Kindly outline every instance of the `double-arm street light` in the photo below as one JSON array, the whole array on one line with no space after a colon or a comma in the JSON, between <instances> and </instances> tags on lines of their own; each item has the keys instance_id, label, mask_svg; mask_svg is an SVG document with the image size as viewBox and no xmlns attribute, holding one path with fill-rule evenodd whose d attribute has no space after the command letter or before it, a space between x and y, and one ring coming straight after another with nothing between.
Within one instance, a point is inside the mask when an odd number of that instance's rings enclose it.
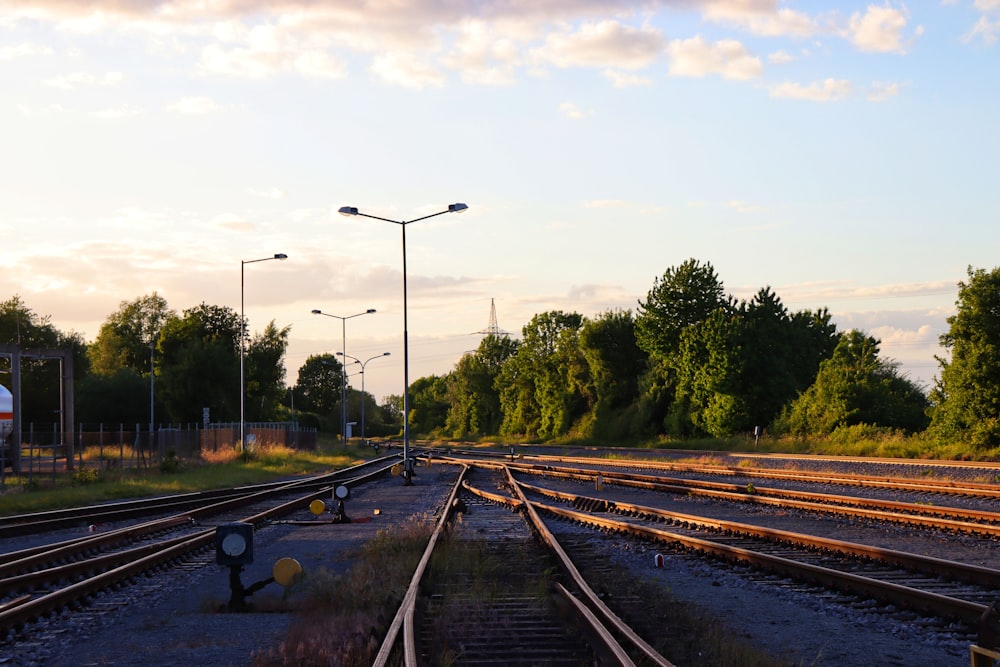
<instances>
[{"instance_id":1,"label":"double-arm street light","mask_svg":"<svg viewBox=\"0 0 1000 667\"><path fill-rule=\"evenodd\" d=\"M241 260L241 309L240 313L241 317L239 330L240 348L240 446L243 450L247 450L245 439L245 344L246 332L245 331L246 323L244 311L244 270L246 264L254 263L272 260L283 260L287 259L287 255L282 253L277 253L272 256L260 259L248 260Z\"/></svg>"},{"instance_id":2,"label":"double-arm street light","mask_svg":"<svg viewBox=\"0 0 1000 667\"><path fill-rule=\"evenodd\" d=\"M391 352L385 352L362 361L355 357L338 352L337 355L345 356L345 359L352 359L356 363L361 365L361 369L360 373L362 378L361 385L361 435L363 444L366 438L365 419L365 368L368 362L386 356L390 356Z\"/></svg>"},{"instance_id":3,"label":"double-arm street light","mask_svg":"<svg viewBox=\"0 0 1000 667\"><path fill-rule=\"evenodd\" d=\"M393 223L400 226L402 233L402 265L403 287L403 313L404 381L403 408L404 484L408 485L412 484L412 464L409 454L410 429L409 422L408 338L407 304L406 235L406 225L447 213L461 212L469 207L464 203L449 204L448 209L407 221L399 221L360 212L356 207L344 206L339 209L339 213L346 216L359 216Z\"/></svg>"},{"instance_id":4,"label":"double-arm street light","mask_svg":"<svg viewBox=\"0 0 1000 667\"><path fill-rule=\"evenodd\" d=\"M346 358L346 321L352 318L375 313L376 309L370 308L363 312L347 316L340 316L331 314L324 312L319 309L313 309L311 313L342 320L342 338L343 352L338 354L343 354ZM341 431L342 436L345 446L347 441L346 435L347 425L346 394L346 369L342 369L342 384L341 399L342 408Z\"/></svg>"}]
</instances>

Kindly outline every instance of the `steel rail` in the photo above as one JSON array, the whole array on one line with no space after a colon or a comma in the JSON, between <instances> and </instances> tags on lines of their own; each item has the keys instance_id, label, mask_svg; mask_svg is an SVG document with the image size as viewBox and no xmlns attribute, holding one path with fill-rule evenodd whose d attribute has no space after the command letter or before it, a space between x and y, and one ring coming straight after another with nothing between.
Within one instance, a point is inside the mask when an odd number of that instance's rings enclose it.
<instances>
[{"instance_id":1,"label":"steel rail","mask_svg":"<svg viewBox=\"0 0 1000 667\"><path fill-rule=\"evenodd\" d=\"M178 543L172 543L167 547L70 585L0 611L0 630L6 631L15 628L103 589L158 567L165 563L182 557L211 545L215 538L215 529L211 528L197 533ZM313 501L329 494L333 487L329 486L245 518L240 521L256 525L273 517L281 516L307 506ZM347 485L356 485L387 472L387 467L342 482ZM75 565L82 570L87 567L86 561ZM251 494L255 497L261 494Z\"/></svg>"},{"instance_id":2,"label":"steel rail","mask_svg":"<svg viewBox=\"0 0 1000 667\"><path fill-rule=\"evenodd\" d=\"M701 496L733 501L795 508L831 514L840 514L893 522L935 527L960 532L1000 536L1000 524L936 518L942 516L962 516L1000 522L1000 513L907 503L803 492L788 492L786 497L781 490L755 487L751 493L744 487L707 482L711 488L701 488L694 482L641 475L628 475L603 471L568 469L513 464L515 468L525 473L591 482L600 476L604 482L656 491ZM866 509L862 506L887 507L910 510L914 514ZM720 485L737 490L719 490ZM813 500L795 500L806 496ZM830 504L840 501L842 505Z\"/></svg>"},{"instance_id":3,"label":"steel rail","mask_svg":"<svg viewBox=\"0 0 1000 667\"><path fill-rule=\"evenodd\" d=\"M509 468L504 468L509 483L522 503L536 531L557 557L562 568L569 575L577 589L586 601L587 605L601 620L600 625L610 625L613 632L627 639L630 645L640 652L645 658L662 667L672 667L672 665L608 607L593 590L555 537L535 510L534 505L527 499ZM617 650L623 650L616 642L608 647L617 654Z\"/></svg>"},{"instance_id":4,"label":"steel rail","mask_svg":"<svg viewBox=\"0 0 1000 667\"><path fill-rule=\"evenodd\" d=\"M606 530L634 535L641 538L674 543L729 560L739 561L793 578L900 604L962 621L974 626L988 608L984 605L939 594L806 563L718 543L664 530L601 517L531 501L531 505L540 510L574 521L595 526Z\"/></svg>"},{"instance_id":5,"label":"steel rail","mask_svg":"<svg viewBox=\"0 0 1000 667\"><path fill-rule=\"evenodd\" d=\"M325 485L368 466L378 466L399 458L399 455L390 455L367 461L351 467L300 479L270 482L226 489L221 489L139 499L125 500L80 507L65 508L26 514L0 516L0 538L24 535L76 525L83 520L93 523L129 519L154 513L199 506L212 499L223 499L235 496L243 497L248 494L297 486Z\"/></svg>"},{"instance_id":6,"label":"steel rail","mask_svg":"<svg viewBox=\"0 0 1000 667\"><path fill-rule=\"evenodd\" d=\"M269 484L264 489L255 491L256 487L239 487L249 492L242 495L193 509L188 512L150 521L134 526L130 526L47 545L42 545L0 555L0 578L27 570L37 570L41 564L47 561L61 561L87 551L106 548L130 542L151 534L186 524L260 500L294 491L301 487L315 484L304 484L302 479L276 486ZM371 461L322 476L325 484L345 479L372 465ZM380 474L389 468L386 461L380 461L381 467L375 467L375 474Z\"/></svg>"},{"instance_id":7,"label":"steel rail","mask_svg":"<svg viewBox=\"0 0 1000 667\"><path fill-rule=\"evenodd\" d=\"M469 469L468 465L463 465L456 482L443 509L439 519L424 551L401 603L388 629L387 633L373 662L373 667L386 667L402 628L404 637L403 644L404 662L407 667L417 667L417 661L414 622L414 613L418 590L434 550L447 522L453 514L458 491Z\"/></svg>"},{"instance_id":8,"label":"steel rail","mask_svg":"<svg viewBox=\"0 0 1000 667\"><path fill-rule=\"evenodd\" d=\"M951 578L983 586L1000 588L1000 570L907 552L777 529L768 528L732 521L708 518L641 505L617 501L613 501L564 492L519 482L522 488L535 493L574 504L581 503L587 504L586 511L603 511L653 517L676 523L690 525L735 534L748 535L768 540L881 561L918 572Z\"/></svg>"},{"instance_id":9,"label":"steel rail","mask_svg":"<svg viewBox=\"0 0 1000 667\"><path fill-rule=\"evenodd\" d=\"M1000 498L1000 485L983 482L926 479L922 480L882 475L862 475L850 473L788 470L678 463L653 459L602 459L590 457L573 457L554 455L522 455L523 462L536 461L541 464L553 462L587 465L597 465L615 468L638 468L679 471L725 476L738 476L811 482L819 480L826 484L853 486L865 486L905 491L992 498ZM912 465L921 465L915 461Z\"/></svg>"}]
</instances>

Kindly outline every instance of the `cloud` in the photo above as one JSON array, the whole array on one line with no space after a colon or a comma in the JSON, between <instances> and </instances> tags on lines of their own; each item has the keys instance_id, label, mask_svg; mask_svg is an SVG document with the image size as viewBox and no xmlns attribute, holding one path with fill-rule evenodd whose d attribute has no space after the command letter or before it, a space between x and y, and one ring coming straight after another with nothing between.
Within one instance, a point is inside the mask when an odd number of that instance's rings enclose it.
<instances>
[{"instance_id":1,"label":"cloud","mask_svg":"<svg viewBox=\"0 0 1000 667\"><path fill-rule=\"evenodd\" d=\"M971 42L977 37L981 38L984 44L992 44L996 42L998 34L1000 34L1000 19L996 20L992 20L986 16L981 16L971 30L962 37L964 42Z\"/></svg>"},{"instance_id":2,"label":"cloud","mask_svg":"<svg viewBox=\"0 0 1000 667\"><path fill-rule=\"evenodd\" d=\"M616 199L603 199L601 200L591 200L583 203L585 208L604 208L623 207L628 203L624 201Z\"/></svg>"},{"instance_id":3,"label":"cloud","mask_svg":"<svg viewBox=\"0 0 1000 667\"><path fill-rule=\"evenodd\" d=\"M566 118L574 120L580 120L589 115L582 110L575 104L571 102L564 102L558 106L560 111Z\"/></svg>"},{"instance_id":4,"label":"cloud","mask_svg":"<svg viewBox=\"0 0 1000 667\"><path fill-rule=\"evenodd\" d=\"M458 28L458 34L450 52L442 57L442 62L446 67L460 72L463 81L484 85L507 85L516 81L516 68L523 64L517 37L507 34L502 29L481 20L469 19L462 22Z\"/></svg>"},{"instance_id":5,"label":"cloud","mask_svg":"<svg viewBox=\"0 0 1000 667\"><path fill-rule=\"evenodd\" d=\"M888 5L884 6L869 5L864 14L854 13L849 22L849 38L858 49L868 52L888 52L904 54L908 49L908 45L904 39L903 32L907 26L908 14L905 9L896 9ZM918 35L922 33L922 27L915 30Z\"/></svg>"},{"instance_id":6,"label":"cloud","mask_svg":"<svg viewBox=\"0 0 1000 667\"><path fill-rule=\"evenodd\" d=\"M649 27L637 28L626 26L616 21L607 20L581 26L577 31L570 33L558 33L549 36L542 47L533 51L536 58L560 68L575 67L610 67L629 70L638 69L652 64L664 50L666 43L660 31Z\"/></svg>"},{"instance_id":7,"label":"cloud","mask_svg":"<svg viewBox=\"0 0 1000 667\"><path fill-rule=\"evenodd\" d=\"M900 84L896 82L873 82L869 87L867 94L867 99L874 102L882 102L898 95L900 91Z\"/></svg>"},{"instance_id":8,"label":"cloud","mask_svg":"<svg viewBox=\"0 0 1000 667\"><path fill-rule=\"evenodd\" d=\"M43 84L65 90L72 90L86 86L108 86L115 85L121 82L123 78L121 73L117 72L107 72L102 77L87 73L79 72L43 80Z\"/></svg>"},{"instance_id":9,"label":"cloud","mask_svg":"<svg viewBox=\"0 0 1000 667\"><path fill-rule=\"evenodd\" d=\"M51 55L55 52L51 48L35 45L28 43L21 43L21 44L10 46L0 46L0 62L38 55Z\"/></svg>"},{"instance_id":10,"label":"cloud","mask_svg":"<svg viewBox=\"0 0 1000 667\"><path fill-rule=\"evenodd\" d=\"M806 14L788 9L779 9L775 11L775 0L706 0L703 15L707 20L732 25L757 35L771 37L785 36L803 38L811 36L824 30L820 20L812 18Z\"/></svg>"},{"instance_id":11,"label":"cloud","mask_svg":"<svg viewBox=\"0 0 1000 667\"><path fill-rule=\"evenodd\" d=\"M828 282L800 283L795 285L783 286L777 290L785 299L811 302L846 301L884 299L897 299L907 297L923 297L956 294L957 289L955 281L930 281L915 283L899 283L869 286L859 286L846 282Z\"/></svg>"},{"instance_id":12,"label":"cloud","mask_svg":"<svg viewBox=\"0 0 1000 667\"><path fill-rule=\"evenodd\" d=\"M620 72L611 69L607 69L602 72L603 75L611 80L615 88L622 88L638 86L648 86L652 84L652 80L647 77L633 74Z\"/></svg>"},{"instance_id":13,"label":"cloud","mask_svg":"<svg viewBox=\"0 0 1000 667\"><path fill-rule=\"evenodd\" d=\"M222 107L209 98L197 96L195 97L186 97L168 106L168 110L176 113L185 114L197 115L213 113L222 109Z\"/></svg>"},{"instance_id":14,"label":"cloud","mask_svg":"<svg viewBox=\"0 0 1000 667\"><path fill-rule=\"evenodd\" d=\"M264 198L279 200L284 198L286 194L284 191L276 187L273 187L267 190L249 190L249 193L254 196Z\"/></svg>"},{"instance_id":15,"label":"cloud","mask_svg":"<svg viewBox=\"0 0 1000 667\"><path fill-rule=\"evenodd\" d=\"M445 75L428 60L412 53L396 52L383 54L377 57L371 67L371 71L384 81L414 89L442 87L446 80Z\"/></svg>"},{"instance_id":16,"label":"cloud","mask_svg":"<svg viewBox=\"0 0 1000 667\"><path fill-rule=\"evenodd\" d=\"M710 45L700 36L684 40L675 40L670 43L667 50L670 57L669 74L673 76L702 77L712 74L718 74L727 79L736 80L743 80L760 77L763 69L760 59L751 55L740 42L733 40L722 40Z\"/></svg>"},{"instance_id":17,"label":"cloud","mask_svg":"<svg viewBox=\"0 0 1000 667\"><path fill-rule=\"evenodd\" d=\"M757 213L766 211L769 209L763 206L740 200L733 200L725 204L730 208L741 213Z\"/></svg>"},{"instance_id":18,"label":"cloud","mask_svg":"<svg viewBox=\"0 0 1000 667\"><path fill-rule=\"evenodd\" d=\"M769 62L773 64L786 64L794 61L795 57L783 50L779 50L768 55L767 57Z\"/></svg>"},{"instance_id":19,"label":"cloud","mask_svg":"<svg viewBox=\"0 0 1000 667\"><path fill-rule=\"evenodd\" d=\"M121 106L103 109L95 112L92 115L98 118L107 119L115 119L131 117L140 115L145 112L141 107L126 104Z\"/></svg>"},{"instance_id":20,"label":"cloud","mask_svg":"<svg viewBox=\"0 0 1000 667\"><path fill-rule=\"evenodd\" d=\"M790 82L785 82L771 86L769 91L770 97L824 102L839 101L851 95L853 90L852 84L848 81L829 78L823 81L806 85Z\"/></svg>"}]
</instances>

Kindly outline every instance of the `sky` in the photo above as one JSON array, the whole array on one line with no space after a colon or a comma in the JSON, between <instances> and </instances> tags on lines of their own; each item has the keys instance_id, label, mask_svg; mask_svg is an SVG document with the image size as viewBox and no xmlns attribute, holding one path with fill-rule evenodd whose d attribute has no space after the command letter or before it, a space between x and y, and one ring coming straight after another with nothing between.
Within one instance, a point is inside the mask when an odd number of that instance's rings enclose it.
<instances>
[{"instance_id":1,"label":"sky","mask_svg":"<svg viewBox=\"0 0 1000 667\"><path fill-rule=\"evenodd\" d=\"M881 340L881 355L926 388L938 373L939 342L969 267L994 269L1000 247L1000 0L846 1L706 0L371 0L364 2L297 0L0 0L0 300L18 296L36 314L90 342L119 305L156 292L178 313L202 303L242 309L254 333L273 323L290 329L286 366L290 385L308 356L342 351L369 364L350 383L380 398L404 392L404 329L408 339L410 379L447 373L482 340L494 305L498 328L518 338L534 315L558 309L594 318L615 309L634 310L664 272L692 258L713 265L727 293L743 300L769 286L792 312L828 308L840 330L859 329ZM337 215L343 205L395 222ZM460 202L469 209L402 225ZM406 320L403 305L403 231L407 281ZM285 253L286 261L254 261Z\"/></svg>"}]
</instances>

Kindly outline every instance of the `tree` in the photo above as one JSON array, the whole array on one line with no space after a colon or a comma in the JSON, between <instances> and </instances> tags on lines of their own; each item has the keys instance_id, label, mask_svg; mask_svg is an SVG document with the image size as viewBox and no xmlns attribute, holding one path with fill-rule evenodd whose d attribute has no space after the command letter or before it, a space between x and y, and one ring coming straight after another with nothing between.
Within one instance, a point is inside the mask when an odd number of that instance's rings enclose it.
<instances>
[{"instance_id":1,"label":"tree","mask_svg":"<svg viewBox=\"0 0 1000 667\"><path fill-rule=\"evenodd\" d=\"M679 266L668 268L661 277L655 280L645 302L641 301L635 318L635 336L637 345L649 358L648 370L640 379L640 397L637 408L640 421L654 432L665 431L678 436L687 434L691 424L686 407L673 404L678 394L675 356L679 353L683 331L705 321L717 310L729 312L735 308L732 298L725 295L723 285L711 264L689 259Z\"/></svg>"},{"instance_id":2,"label":"tree","mask_svg":"<svg viewBox=\"0 0 1000 667\"><path fill-rule=\"evenodd\" d=\"M449 405L447 398L447 376L439 376L433 375L420 378L410 384L409 391L409 423L411 431L416 434L429 435L445 427L447 420Z\"/></svg>"},{"instance_id":3,"label":"tree","mask_svg":"<svg viewBox=\"0 0 1000 667\"><path fill-rule=\"evenodd\" d=\"M685 415L697 429L716 437L724 437L769 425L785 405L811 384L821 361L833 351L835 328L829 323L829 313L800 313L792 317L769 287L764 287L748 302L744 301L734 310L718 309L704 322L689 327L682 333L680 349L674 365L677 376L677 391L673 422L681 424Z\"/></svg>"},{"instance_id":4,"label":"tree","mask_svg":"<svg viewBox=\"0 0 1000 667\"><path fill-rule=\"evenodd\" d=\"M523 338L515 354L507 359L497 379L504 416L501 432L506 435L536 435L546 438L566 434L575 420L584 414L585 401L570 379L574 370L584 368L586 364L579 349L578 337L583 318L580 314L550 311L535 316L522 330Z\"/></svg>"},{"instance_id":5,"label":"tree","mask_svg":"<svg viewBox=\"0 0 1000 667\"><path fill-rule=\"evenodd\" d=\"M927 398L919 387L899 374L897 365L879 358L879 340L855 330L840 336L832 357L821 363L814 383L787 407L776 423L776 430L799 435L827 435L839 428L863 424L913 432L925 429L928 422L925 412L929 404Z\"/></svg>"},{"instance_id":6,"label":"tree","mask_svg":"<svg viewBox=\"0 0 1000 667\"><path fill-rule=\"evenodd\" d=\"M294 393L298 399L297 409L316 414L324 424L329 424L331 430L339 433L340 415L341 385L343 378L343 363L334 355L330 354L310 355L299 369Z\"/></svg>"},{"instance_id":7,"label":"tree","mask_svg":"<svg viewBox=\"0 0 1000 667\"><path fill-rule=\"evenodd\" d=\"M156 344L165 321L177 315L168 306L164 298L154 292L150 295L140 297L130 302L122 301L117 311L108 316L95 339L87 349L93 372L109 375L116 374L121 368L127 368L147 377L150 371L151 346Z\"/></svg>"},{"instance_id":8,"label":"tree","mask_svg":"<svg viewBox=\"0 0 1000 667\"><path fill-rule=\"evenodd\" d=\"M185 310L182 317L172 317L165 322L159 338L159 355L156 360L159 379L158 388L170 422L200 421L203 408L209 408L213 421L238 421L240 414L240 355L239 337L242 331L239 314L227 307L202 305Z\"/></svg>"},{"instance_id":9,"label":"tree","mask_svg":"<svg viewBox=\"0 0 1000 667\"><path fill-rule=\"evenodd\" d=\"M967 268L968 281L958 283L957 313L947 319L949 330L940 337L940 344L950 352L950 360L939 357L940 375L931 394L932 408L931 427L939 437L966 443L977 448L992 448L1000 445L1000 267L990 270Z\"/></svg>"},{"instance_id":10,"label":"tree","mask_svg":"<svg viewBox=\"0 0 1000 667\"><path fill-rule=\"evenodd\" d=\"M635 336L639 347L655 360L668 358L678 349L681 333L688 327L703 321L715 310L732 308L731 299L726 297L722 283L710 263L701 264L698 260L689 259L677 267L668 268L661 278L656 279L644 302L640 300L635 322Z\"/></svg>"},{"instance_id":11,"label":"tree","mask_svg":"<svg viewBox=\"0 0 1000 667\"><path fill-rule=\"evenodd\" d=\"M485 337L474 354L467 354L462 357L448 376L447 394L450 405L445 429L455 438L471 435L493 435L499 433L503 417L500 401L500 396L495 384L505 361L517 351L518 343L506 336L492 334Z\"/></svg>"},{"instance_id":12,"label":"tree","mask_svg":"<svg viewBox=\"0 0 1000 667\"><path fill-rule=\"evenodd\" d=\"M290 325L279 330L272 319L263 332L254 336L246 350L245 373L246 415L257 421L270 421L275 420L286 393L284 357L289 343Z\"/></svg>"},{"instance_id":13,"label":"tree","mask_svg":"<svg viewBox=\"0 0 1000 667\"><path fill-rule=\"evenodd\" d=\"M579 338L580 350L587 364L589 385L580 387L580 392L588 397L590 425L583 434L598 438L624 437L636 434L640 430L634 405L639 395L639 379L647 366L647 357L637 345L635 334L635 321L630 311L608 311L596 319L584 321Z\"/></svg>"}]
</instances>

